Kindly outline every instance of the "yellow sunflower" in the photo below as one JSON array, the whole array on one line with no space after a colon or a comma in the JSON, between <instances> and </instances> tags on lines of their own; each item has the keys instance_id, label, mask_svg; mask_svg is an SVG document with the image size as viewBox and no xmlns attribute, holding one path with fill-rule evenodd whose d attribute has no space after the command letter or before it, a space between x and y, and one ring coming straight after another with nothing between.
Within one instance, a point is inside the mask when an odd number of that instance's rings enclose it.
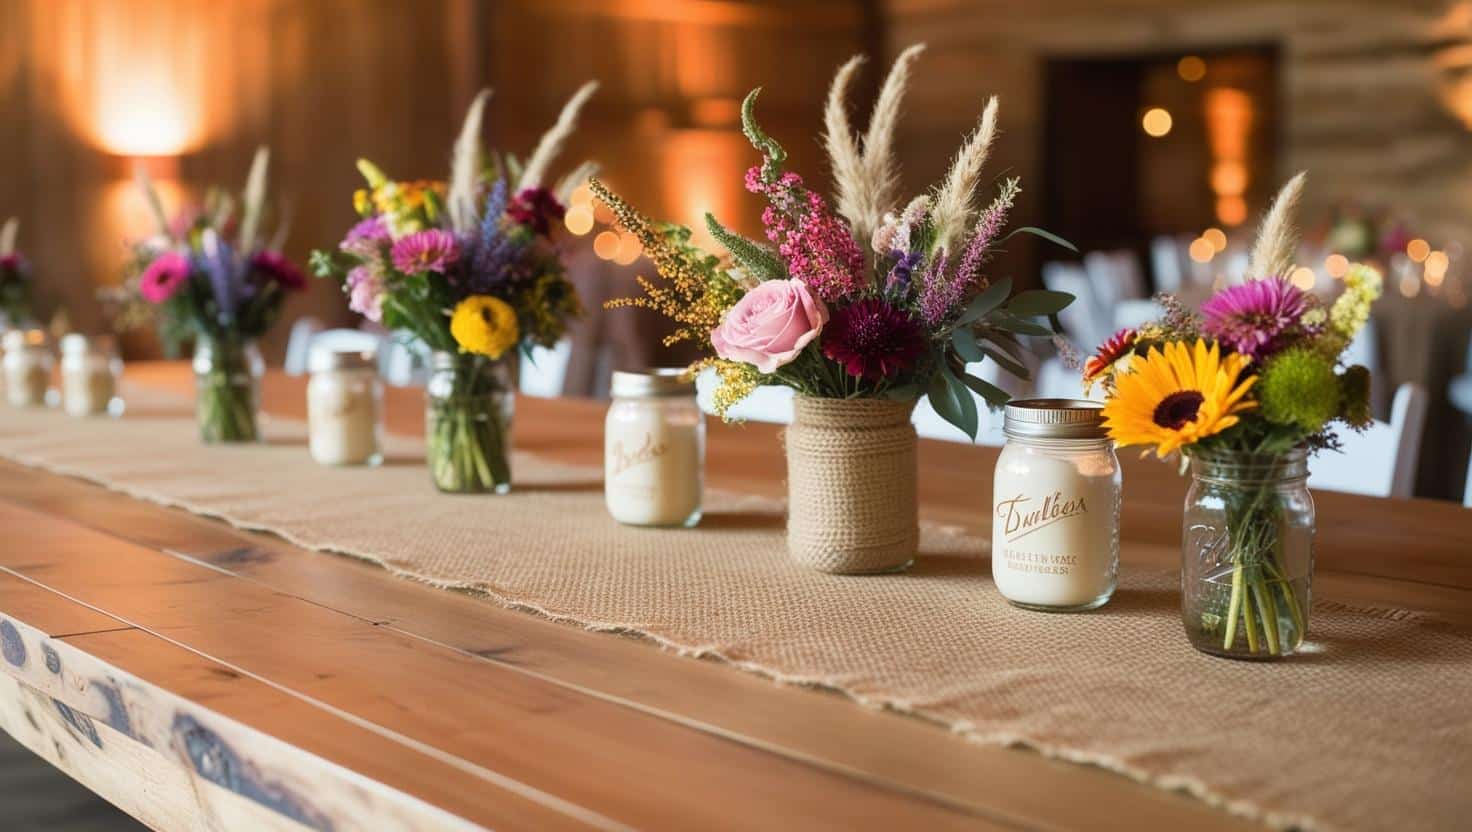
<instances>
[{"instance_id":1,"label":"yellow sunflower","mask_svg":"<svg viewBox=\"0 0 1472 832\"><path fill-rule=\"evenodd\" d=\"M1157 456L1162 458L1184 446L1190 445L1234 426L1240 420L1236 414L1256 406L1256 402L1243 400L1257 377L1240 378L1251 358L1237 354L1221 355L1218 346L1199 339L1192 345L1180 342L1168 342L1162 350L1152 347L1144 357L1131 357L1128 372L1115 375L1116 390L1102 408L1106 428L1118 445L1154 445Z\"/></svg>"},{"instance_id":2,"label":"yellow sunflower","mask_svg":"<svg viewBox=\"0 0 1472 832\"><path fill-rule=\"evenodd\" d=\"M480 295L473 295L461 301L454 309L450 324L452 335L463 351L484 355L493 359L498 359L517 343L520 335L515 311L509 304L495 297Z\"/></svg>"}]
</instances>

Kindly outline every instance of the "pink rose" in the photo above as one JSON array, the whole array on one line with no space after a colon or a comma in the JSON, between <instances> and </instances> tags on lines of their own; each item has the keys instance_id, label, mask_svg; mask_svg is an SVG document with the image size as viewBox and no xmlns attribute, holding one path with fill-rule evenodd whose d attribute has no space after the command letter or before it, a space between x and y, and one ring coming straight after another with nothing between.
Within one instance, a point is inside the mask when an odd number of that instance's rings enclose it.
<instances>
[{"instance_id":1,"label":"pink rose","mask_svg":"<svg viewBox=\"0 0 1472 832\"><path fill-rule=\"evenodd\" d=\"M181 289L189 279L191 264L187 257L177 252L170 251L161 255L146 267L139 280L139 292L149 302L159 304L168 300Z\"/></svg>"},{"instance_id":2,"label":"pink rose","mask_svg":"<svg viewBox=\"0 0 1472 832\"><path fill-rule=\"evenodd\" d=\"M724 359L753 364L765 375L794 360L808 344L816 338L829 317L827 307L798 279L764 281L747 293L727 312L723 322L710 333L711 341L718 355Z\"/></svg>"}]
</instances>

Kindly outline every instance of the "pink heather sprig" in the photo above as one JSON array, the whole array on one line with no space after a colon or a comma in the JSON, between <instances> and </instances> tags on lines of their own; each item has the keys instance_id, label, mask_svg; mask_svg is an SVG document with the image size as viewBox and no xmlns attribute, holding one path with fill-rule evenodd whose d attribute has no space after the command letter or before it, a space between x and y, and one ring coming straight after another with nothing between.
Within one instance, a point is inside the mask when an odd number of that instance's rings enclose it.
<instances>
[{"instance_id":1,"label":"pink heather sprig","mask_svg":"<svg viewBox=\"0 0 1472 832\"><path fill-rule=\"evenodd\" d=\"M979 217L963 255L955 279L969 287L980 278L980 269L988 254L990 247L997 239L1020 189L1016 178L1005 181L998 195Z\"/></svg>"},{"instance_id":2,"label":"pink heather sprig","mask_svg":"<svg viewBox=\"0 0 1472 832\"><path fill-rule=\"evenodd\" d=\"M941 325L965 299L969 287L965 282L947 275L949 267L949 253L942 249L932 257L923 275L920 288L919 307L922 320L929 330Z\"/></svg>"},{"instance_id":3,"label":"pink heather sprig","mask_svg":"<svg viewBox=\"0 0 1472 832\"><path fill-rule=\"evenodd\" d=\"M791 275L809 286L824 301L833 302L847 298L861 290L864 265L863 252L847 225L830 211L821 196L805 188L799 175L788 171L769 184L763 179L760 167L753 167L746 173L745 184L749 191L765 196L770 203L763 213L763 222L768 239L775 244Z\"/></svg>"}]
</instances>

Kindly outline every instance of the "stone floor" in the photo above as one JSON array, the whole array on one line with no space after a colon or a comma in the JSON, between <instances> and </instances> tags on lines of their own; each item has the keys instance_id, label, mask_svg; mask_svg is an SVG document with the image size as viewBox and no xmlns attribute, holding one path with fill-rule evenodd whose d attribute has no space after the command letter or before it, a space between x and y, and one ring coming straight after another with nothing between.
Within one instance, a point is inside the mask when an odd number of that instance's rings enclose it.
<instances>
[{"instance_id":1,"label":"stone floor","mask_svg":"<svg viewBox=\"0 0 1472 832\"><path fill-rule=\"evenodd\" d=\"M28 750L0 730L0 828L9 832L145 832L146 828Z\"/></svg>"}]
</instances>

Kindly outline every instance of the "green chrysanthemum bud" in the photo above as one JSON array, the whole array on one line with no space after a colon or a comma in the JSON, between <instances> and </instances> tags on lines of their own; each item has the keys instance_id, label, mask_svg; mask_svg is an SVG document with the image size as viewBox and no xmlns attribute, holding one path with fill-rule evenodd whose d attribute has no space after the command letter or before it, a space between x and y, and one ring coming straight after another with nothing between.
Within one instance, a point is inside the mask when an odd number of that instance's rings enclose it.
<instances>
[{"instance_id":1,"label":"green chrysanthemum bud","mask_svg":"<svg viewBox=\"0 0 1472 832\"><path fill-rule=\"evenodd\" d=\"M1340 377L1340 382L1342 401L1341 416L1347 424L1358 429L1367 428L1373 421L1370 398L1371 386L1371 374L1368 368L1361 365L1355 365L1348 368Z\"/></svg>"},{"instance_id":2,"label":"green chrysanthemum bud","mask_svg":"<svg viewBox=\"0 0 1472 832\"><path fill-rule=\"evenodd\" d=\"M1254 391L1264 418L1273 423L1294 426L1309 434L1316 433L1339 413L1342 395L1340 381L1334 372L1333 360L1305 347L1285 351L1272 358L1264 368Z\"/></svg>"}]
</instances>

